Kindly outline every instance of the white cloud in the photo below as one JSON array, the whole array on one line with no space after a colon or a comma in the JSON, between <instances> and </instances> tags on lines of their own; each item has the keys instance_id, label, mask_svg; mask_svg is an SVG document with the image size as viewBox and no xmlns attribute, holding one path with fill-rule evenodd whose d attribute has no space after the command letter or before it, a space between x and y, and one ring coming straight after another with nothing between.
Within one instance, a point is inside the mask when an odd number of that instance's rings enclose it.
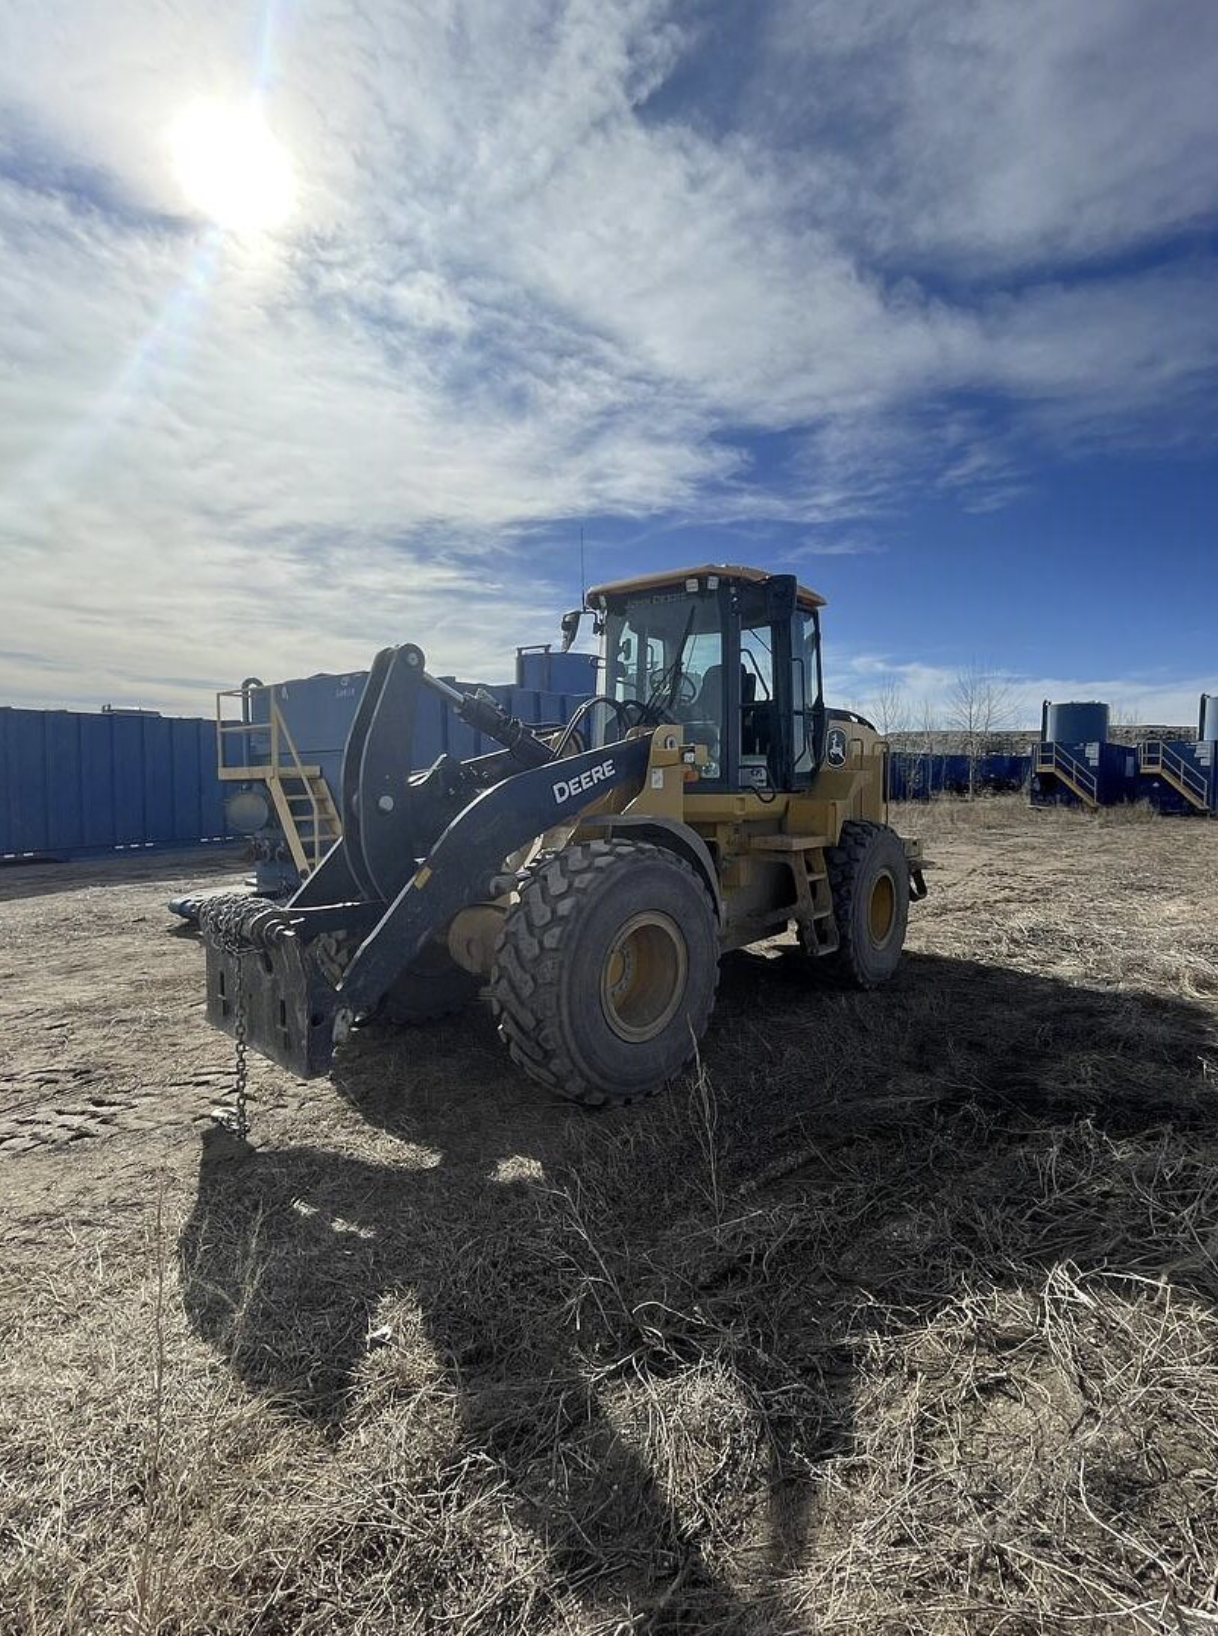
<instances>
[{"instance_id":1,"label":"white cloud","mask_svg":"<svg viewBox=\"0 0 1218 1636\"><path fill-rule=\"evenodd\" d=\"M981 662L975 668L993 675L1011 701L1010 719L1002 725L1028 730L1039 728L1042 701L1063 702L1096 699L1110 704L1115 722L1188 727L1197 722L1199 696L1214 689L1214 676L1179 677L1162 670L1111 675L1062 674L1035 675ZM912 722L921 722L927 708L942 723L955 682L967 664L949 666L860 651L848 654L830 651L826 657L826 693L831 703L846 703L866 711L867 703L888 686L905 706Z\"/></svg>"},{"instance_id":2,"label":"white cloud","mask_svg":"<svg viewBox=\"0 0 1218 1636\"><path fill-rule=\"evenodd\" d=\"M574 581L573 563L538 543L553 519L598 513L807 523L809 555L871 550L865 517L897 508L916 480L980 511L1006 503L1024 483L1028 446L1169 441L1205 434L1218 359L1212 266L1097 272L1081 283L1026 270L1040 258L1110 253L1213 211L1216 182L1201 146L1216 117L1199 88L1215 11L1186 1L1152 31L1129 0L1105 8L935 4L777 5L757 21L767 117L744 104L721 129L649 101L678 67L697 73L706 35L661 0L537 0L252 8L242 0L13 3L0 78L0 557L5 575L4 632L0 697L201 706L210 687L255 668L269 675L365 664L376 644L420 635L441 664L503 676L514 641L542 638ZM189 216L167 138L176 115L198 98L239 101L256 85L297 178L297 216L260 250L213 238ZM791 451L778 475L759 476L735 439L742 430L788 433ZM987 283L954 287L945 269L983 269Z\"/></svg>"},{"instance_id":3,"label":"white cloud","mask_svg":"<svg viewBox=\"0 0 1218 1636\"><path fill-rule=\"evenodd\" d=\"M1218 48L1218 10L1207 0L1175 0L1171 6L1147 7L1145 1L977 0L965 7L946 0L783 0L763 43L752 81L753 118L765 129L811 126L816 135L814 181L829 173L837 184L822 193L835 224L852 239L901 258L949 256L977 269L1119 253L1156 235L1213 222L1218 196L1213 157L1215 126L1213 66ZM860 80L868 86L866 102L856 99Z\"/></svg>"},{"instance_id":4,"label":"white cloud","mask_svg":"<svg viewBox=\"0 0 1218 1636\"><path fill-rule=\"evenodd\" d=\"M830 533L822 531L784 549L782 554L785 561L799 561L810 558L883 554L887 549L887 545L875 536L863 533Z\"/></svg>"}]
</instances>

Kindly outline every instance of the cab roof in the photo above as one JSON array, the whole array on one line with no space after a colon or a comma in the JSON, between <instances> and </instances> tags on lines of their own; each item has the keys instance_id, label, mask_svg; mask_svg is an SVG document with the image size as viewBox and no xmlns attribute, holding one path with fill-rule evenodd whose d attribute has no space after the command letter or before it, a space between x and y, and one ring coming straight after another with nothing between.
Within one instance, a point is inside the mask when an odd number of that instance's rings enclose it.
<instances>
[{"instance_id":1,"label":"cab roof","mask_svg":"<svg viewBox=\"0 0 1218 1636\"><path fill-rule=\"evenodd\" d=\"M719 564L702 564L692 567L680 568L603 583L590 589L587 594L589 602L603 601L608 597L681 586L686 579L702 579L708 576L758 583L766 582L776 576L751 566ZM826 606L826 599L818 593L799 584L796 595L797 604L808 609Z\"/></svg>"}]
</instances>

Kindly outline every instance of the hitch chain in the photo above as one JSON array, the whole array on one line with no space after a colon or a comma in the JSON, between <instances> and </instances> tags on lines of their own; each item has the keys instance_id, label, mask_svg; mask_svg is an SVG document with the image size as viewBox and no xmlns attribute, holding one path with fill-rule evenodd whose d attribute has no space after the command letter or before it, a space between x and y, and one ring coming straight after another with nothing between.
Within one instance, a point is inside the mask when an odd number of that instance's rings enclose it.
<instances>
[{"instance_id":1,"label":"hitch chain","mask_svg":"<svg viewBox=\"0 0 1218 1636\"><path fill-rule=\"evenodd\" d=\"M233 893L206 900L200 908L199 920L204 936L213 944L231 957L235 974L233 1002L235 1051L233 1108L213 1108L212 1115L214 1122L243 1142L248 1141L250 1126L248 1111L247 1013L244 980L245 958L255 947L247 934L246 923L252 910L261 910L267 907L263 900Z\"/></svg>"}]
</instances>

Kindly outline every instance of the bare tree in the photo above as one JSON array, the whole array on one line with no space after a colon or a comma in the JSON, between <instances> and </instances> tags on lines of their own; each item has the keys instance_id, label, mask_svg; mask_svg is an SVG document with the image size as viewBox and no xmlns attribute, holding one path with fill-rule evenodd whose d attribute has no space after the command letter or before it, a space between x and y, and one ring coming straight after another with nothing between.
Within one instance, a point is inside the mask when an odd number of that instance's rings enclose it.
<instances>
[{"instance_id":1,"label":"bare tree","mask_svg":"<svg viewBox=\"0 0 1218 1636\"><path fill-rule=\"evenodd\" d=\"M884 738L908 732L911 721L911 713L908 699L897 681L891 677L886 679L869 701L864 713Z\"/></svg>"},{"instance_id":2,"label":"bare tree","mask_svg":"<svg viewBox=\"0 0 1218 1636\"><path fill-rule=\"evenodd\" d=\"M917 759L911 779L911 787L916 790L924 786L929 794L933 794L933 761L936 750L936 735L939 729L939 719L935 702L928 696L923 696L917 703L913 712L910 731L911 742L916 748Z\"/></svg>"},{"instance_id":3,"label":"bare tree","mask_svg":"<svg viewBox=\"0 0 1218 1636\"><path fill-rule=\"evenodd\" d=\"M1110 731L1113 742L1135 746L1143 736L1140 731L1141 723L1140 711L1136 703L1126 706L1112 706L1110 713Z\"/></svg>"},{"instance_id":4,"label":"bare tree","mask_svg":"<svg viewBox=\"0 0 1218 1636\"><path fill-rule=\"evenodd\" d=\"M975 795L979 759L985 754L990 735L1011 724L1020 708L1020 695L1007 679L983 666L973 663L959 671L947 694L945 702L945 722L959 737L961 749L968 759L968 791L970 799Z\"/></svg>"},{"instance_id":5,"label":"bare tree","mask_svg":"<svg viewBox=\"0 0 1218 1636\"><path fill-rule=\"evenodd\" d=\"M934 700L928 696L923 696L918 702L916 715L917 719L916 731L921 742L921 750L928 755L934 752L936 737L939 728L939 715Z\"/></svg>"}]
</instances>

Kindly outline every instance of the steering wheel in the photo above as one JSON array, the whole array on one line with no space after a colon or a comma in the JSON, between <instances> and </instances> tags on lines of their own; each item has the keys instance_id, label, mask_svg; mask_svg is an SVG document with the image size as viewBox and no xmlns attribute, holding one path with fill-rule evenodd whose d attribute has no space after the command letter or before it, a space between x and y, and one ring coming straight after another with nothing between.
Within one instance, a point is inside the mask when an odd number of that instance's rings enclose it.
<instances>
[{"instance_id":1,"label":"steering wheel","mask_svg":"<svg viewBox=\"0 0 1218 1636\"><path fill-rule=\"evenodd\" d=\"M695 678L682 671L678 677L675 692L671 700L671 706L694 704L699 693L699 685ZM669 705L668 695L672 685L669 669L662 669L649 673L649 689L653 694L658 691L664 699L665 707Z\"/></svg>"}]
</instances>

